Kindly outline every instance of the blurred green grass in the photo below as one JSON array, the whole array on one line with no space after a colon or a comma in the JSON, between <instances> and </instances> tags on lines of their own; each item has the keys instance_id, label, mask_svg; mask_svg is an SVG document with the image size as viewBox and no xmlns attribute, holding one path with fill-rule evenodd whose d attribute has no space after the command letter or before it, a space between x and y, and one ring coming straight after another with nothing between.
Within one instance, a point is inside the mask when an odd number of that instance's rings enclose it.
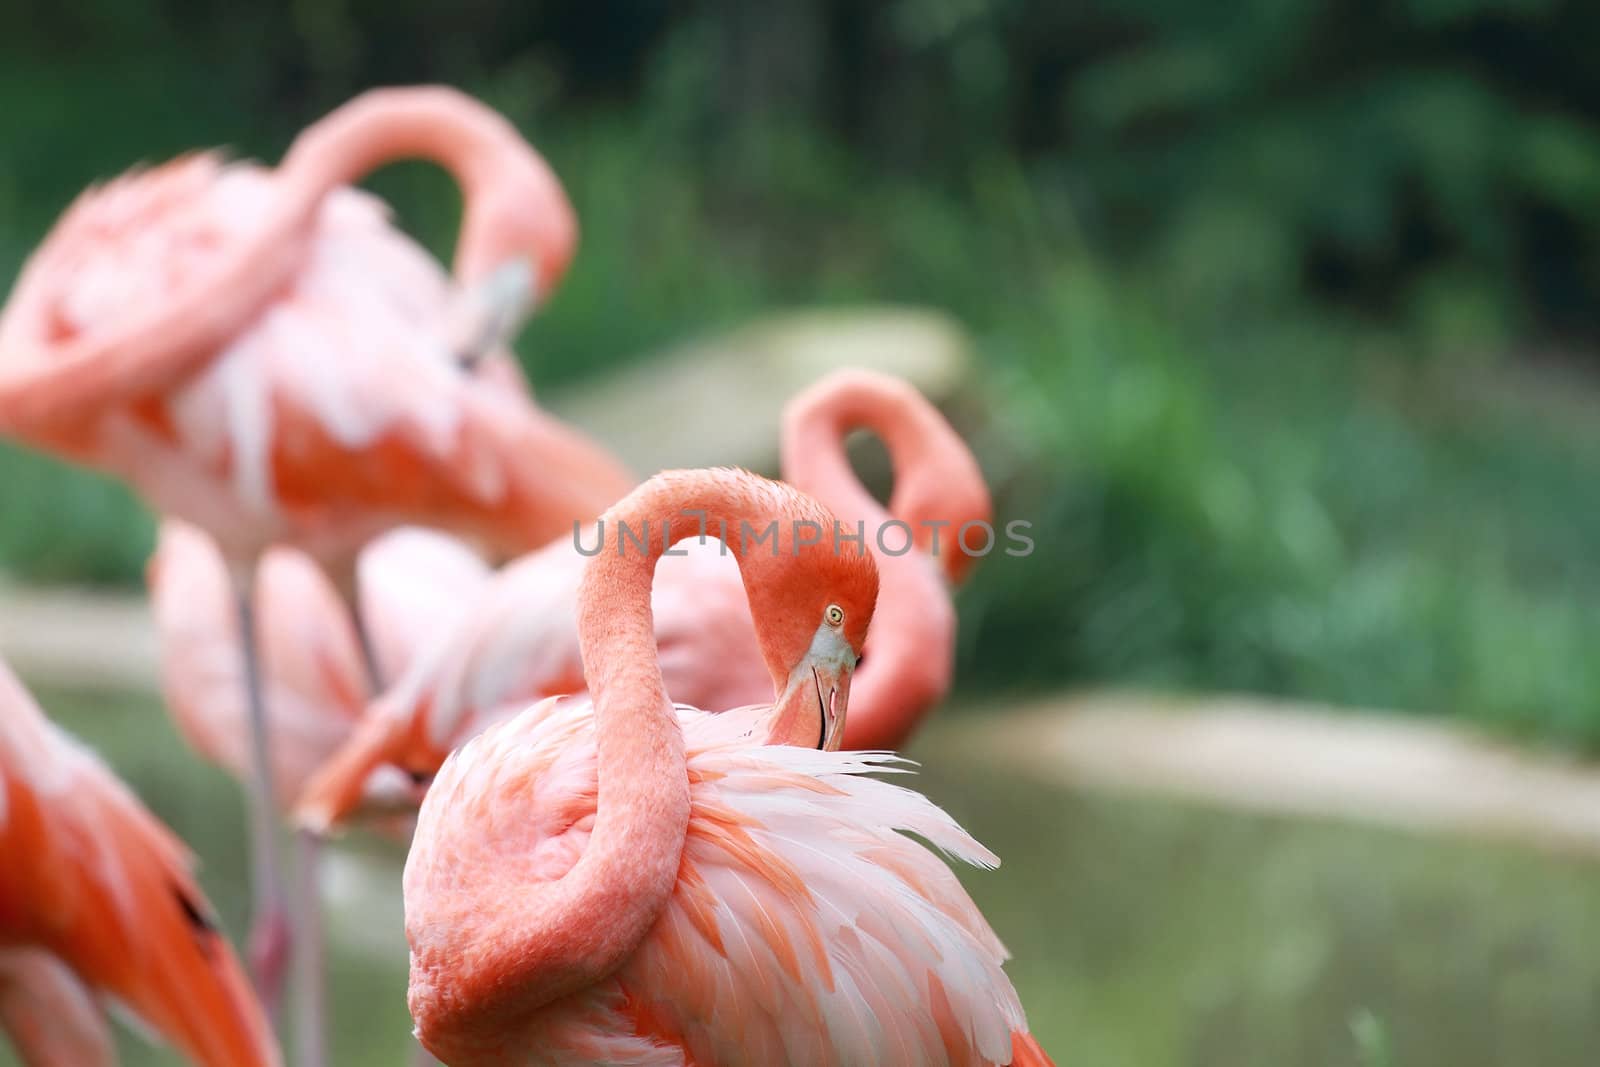
<instances>
[{"instance_id":1,"label":"blurred green grass","mask_svg":"<svg viewBox=\"0 0 1600 1067\"><path fill-rule=\"evenodd\" d=\"M1330 824L1229 814L1153 800L1061 792L980 763L935 721L911 753L924 762L912 784L942 805L1003 858L998 871L961 870L962 880L1015 957L1008 966L1039 1038L1057 1060L1106 1067L1228 1067L1293 1064L1327 1067L1462 1067L1515 1063L1560 1065L1590 1063L1600 1027L1592 1006L1600 991L1600 894L1590 865L1519 849ZM203 857L202 880L229 931L240 931L248 898L241 809L233 783L183 750L154 699L54 690L38 693L50 714L96 748ZM346 898L331 925L335 1063L344 1067L402 1063L409 1043L400 932L369 929L392 911L400 880L396 849L353 839L338 848L356 848L378 864L370 898ZM171 1056L128 1037L124 1063L137 1067L175 1063ZM385 954L366 948L376 937L396 946ZM0 1042L0 1066L15 1064Z\"/></svg>"}]
</instances>

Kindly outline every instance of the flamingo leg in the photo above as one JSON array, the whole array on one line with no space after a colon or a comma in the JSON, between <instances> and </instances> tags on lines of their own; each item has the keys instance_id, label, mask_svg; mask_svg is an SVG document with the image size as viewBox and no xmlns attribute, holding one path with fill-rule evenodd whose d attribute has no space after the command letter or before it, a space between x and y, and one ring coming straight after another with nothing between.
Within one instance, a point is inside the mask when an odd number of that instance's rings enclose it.
<instances>
[{"instance_id":1,"label":"flamingo leg","mask_svg":"<svg viewBox=\"0 0 1600 1067\"><path fill-rule=\"evenodd\" d=\"M382 693L384 686L383 673L372 629L361 607L360 593L359 560L353 557L335 562L324 562L325 572L345 607L353 627L372 696Z\"/></svg>"},{"instance_id":2,"label":"flamingo leg","mask_svg":"<svg viewBox=\"0 0 1600 1067\"><path fill-rule=\"evenodd\" d=\"M277 811L266 703L261 666L261 652L254 608L255 561L237 569L234 582L247 702L251 755L251 771L248 795L253 911L248 951L251 970L267 1013L276 1015L292 947L292 935L286 903L285 884L277 838Z\"/></svg>"},{"instance_id":3,"label":"flamingo leg","mask_svg":"<svg viewBox=\"0 0 1600 1067\"><path fill-rule=\"evenodd\" d=\"M351 603L349 607L372 694L376 696L384 691L383 674L371 628L357 604Z\"/></svg>"},{"instance_id":4,"label":"flamingo leg","mask_svg":"<svg viewBox=\"0 0 1600 1067\"><path fill-rule=\"evenodd\" d=\"M298 876L295 899L296 940L294 979L292 986L297 1058L295 1067L324 1067L327 1063L327 997L324 954L325 940L320 891L321 838L312 832L300 831L295 835ZM344 565L329 568L329 574L350 615L373 694L382 691L381 671L370 629L359 607L357 568L353 560Z\"/></svg>"},{"instance_id":5,"label":"flamingo leg","mask_svg":"<svg viewBox=\"0 0 1600 1067\"><path fill-rule=\"evenodd\" d=\"M326 1043L326 993L324 959L324 938L320 894L320 870L321 838L307 831L300 831L295 835L298 876L296 885L294 975L291 985L297 1054L295 1067L325 1067L328 1062Z\"/></svg>"},{"instance_id":6,"label":"flamingo leg","mask_svg":"<svg viewBox=\"0 0 1600 1067\"><path fill-rule=\"evenodd\" d=\"M355 639L362 648L362 658L366 663L366 680L370 681L374 695L384 691L384 673L378 661L378 646L373 639L373 630L362 611L353 569L342 576L342 581L334 582L350 614L350 622L355 625ZM411 1058L411 1067L444 1067L419 1043ZM321 1067L325 1061L304 1059L304 1064ZM321 903L313 896L309 903L311 908ZM310 861L315 862L316 853L310 853ZM318 938L317 952L323 949ZM322 1010L318 1004L318 1017L322 1017Z\"/></svg>"},{"instance_id":7,"label":"flamingo leg","mask_svg":"<svg viewBox=\"0 0 1600 1067\"><path fill-rule=\"evenodd\" d=\"M370 625L361 609L355 587L357 583L346 576L346 580L336 582L349 612L365 662L373 694L381 693L384 688L383 673L378 659ZM321 932L319 927L313 946L306 949L306 954L315 953L319 958L317 979L319 984L316 1017L319 1028L325 1024L322 1002L320 959L322 949ZM439 1061L419 1043L415 1048L412 1067L442 1067ZM323 1067L326 1058L310 1058L309 1051L302 1045L301 1051L303 1067ZM302 853L303 870L315 864L318 854L315 843ZM320 906L320 898L315 895L315 883L312 883L312 896L305 900L304 914L309 914Z\"/></svg>"}]
</instances>

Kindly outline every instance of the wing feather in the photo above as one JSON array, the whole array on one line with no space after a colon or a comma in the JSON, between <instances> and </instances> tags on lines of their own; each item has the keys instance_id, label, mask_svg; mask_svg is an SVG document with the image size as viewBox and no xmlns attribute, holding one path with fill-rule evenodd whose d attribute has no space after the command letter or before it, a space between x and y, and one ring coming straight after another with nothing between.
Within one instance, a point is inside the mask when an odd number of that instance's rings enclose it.
<instances>
[{"instance_id":1,"label":"wing feather","mask_svg":"<svg viewBox=\"0 0 1600 1067\"><path fill-rule=\"evenodd\" d=\"M987 1065L1011 1063L1014 1034L1027 1032L1021 1005L1003 967L1007 953L940 854L990 868L999 860L924 796L870 776L906 770L905 762L887 753L833 753L786 747L752 747L729 718L680 709L689 755L691 817L675 894L638 950L614 976L580 996L551 1004L530 1021L516 1045L535 1063L627 1032L653 1057L668 1049L682 1063ZM450 843L462 871L484 862L523 864L530 878L560 877L581 854L596 807L596 769L592 706L582 697L549 700L482 734L449 759L436 788L424 815L460 804L486 805L475 840ZM408 870L407 881L424 876L439 889L448 874Z\"/></svg>"},{"instance_id":2,"label":"wing feather","mask_svg":"<svg viewBox=\"0 0 1600 1067\"><path fill-rule=\"evenodd\" d=\"M696 1060L726 1062L979 1064L1010 1062L1012 1033L1026 1028L1019 1001L1003 969L1005 950L936 851L987 869L999 860L924 796L867 775L906 769L904 762L890 755L729 746L728 732L707 716L684 715L696 780L690 834L679 889L652 937L616 979L629 994L647 999L682 1031ZM784 1052L779 1059L744 1060L752 1048L770 1051L774 1034ZM714 991L720 1002L710 1006L696 989ZM715 936L708 932L708 911L716 916Z\"/></svg>"}]
</instances>

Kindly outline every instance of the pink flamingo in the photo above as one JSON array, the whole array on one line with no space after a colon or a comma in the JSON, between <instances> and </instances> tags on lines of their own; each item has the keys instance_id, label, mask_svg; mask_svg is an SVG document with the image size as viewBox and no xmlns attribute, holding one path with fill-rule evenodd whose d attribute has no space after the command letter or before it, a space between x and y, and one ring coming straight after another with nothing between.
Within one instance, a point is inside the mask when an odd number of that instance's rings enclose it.
<instances>
[{"instance_id":1,"label":"pink flamingo","mask_svg":"<svg viewBox=\"0 0 1600 1067\"><path fill-rule=\"evenodd\" d=\"M551 699L489 729L449 757L424 801L405 873L406 926L412 950L409 1002L421 1042L452 1067L519 1062L674 1064L757 1063L1044 1064L1002 964L1007 954L951 872L932 851L898 831L913 831L952 855L986 867L997 860L921 795L866 776L898 762L889 754L839 753L852 675L878 595L876 567L861 546L833 536L834 516L789 486L734 470L665 472L642 485L602 517L603 550L585 565L578 596L579 632L590 695ZM774 554L729 535L748 596L760 652L779 697L771 705L709 715L669 702L656 653L649 594L656 561L669 544L661 532L689 509L728 532L779 524ZM619 536L619 523L653 532L643 549ZM829 532L816 544L800 535L807 522Z\"/></svg>"},{"instance_id":2,"label":"pink flamingo","mask_svg":"<svg viewBox=\"0 0 1600 1067\"><path fill-rule=\"evenodd\" d=\"M0 318L0 432L124 478L161 512L193 522L214 536L229 564L237 606L251 729L255 915L252 954L264 992L275 1002L290 942L273 834L272 756L259 677L253 596L255 563L272 544L296 544L318 562L353 606L357 552L374 535L403 522L451 528L515 553L556 536L575 518L591 517L633 483L612 460L561 424L465 371L456 353L463 304L479 309L471 331L489 338L505 325L508 287L527 302L554 287L572 254L576 229L570 206L547 165L502 117L450 89L420 88L369 92L303 132L275 172L202 153L130 175L80 197L26 264ZM467 201L455 268L469 295L463 302L427 254L390 227L380 202L346 186L376 166L408 155L436 159L458 178Z\"/></svg>"},{"instance_id":3,"label":"pink flamingo","mask_svg":"<svg viewBox=\"0 0 1600 1067\"><path fill-rule=\"evenodd\" d=\"M887 750L901 746L950 686L956 618L948 587L966 576L972 560L955 542L963 525L990 520L991 504L984 478L972 454L938 410L905 381L862 369L831 373L794 398L785 410L782 461L786 479L839 514L856 518L877 556L882 582L877 629L858 674L846 748ZM339 824L371 794L368 778L387 767L401 767L418 782L417 795L451 750L482 728L542 698L582 688L582 667L573 611L583 560L564 539L505 567L448 635L377 700L341 750L312 777L298 809L304 824L323 831ZM698 707L732 707L771 699L770 682L758 650L738 569L718 541L681 543L658 567L651 602L663 676L672 697ZM859 483L844 450L845 438L856 428L870 429L887 442L896 483L887 513ZM693 518L678 522L685 535L696 532ZM882 529L887 553L875 544Z\"/></svg>"},{"instance_id":4,"label":"pink flamingo","mask_svg":"<svg viewBox=\"0 0 1600 1067\"><path fill-rule=\"evenodd\" d=\"M50 723L4 664L0 664L0 856L0 964L0 1019L29 1067L109 1067L117 1061L96 1001L115 1000L194 1063L209 1067L276 1067L280 1061L267 1021L232 951L212 922L210 907L194 881L188 851L96 757Z\"/></svg>"}]
</instances>

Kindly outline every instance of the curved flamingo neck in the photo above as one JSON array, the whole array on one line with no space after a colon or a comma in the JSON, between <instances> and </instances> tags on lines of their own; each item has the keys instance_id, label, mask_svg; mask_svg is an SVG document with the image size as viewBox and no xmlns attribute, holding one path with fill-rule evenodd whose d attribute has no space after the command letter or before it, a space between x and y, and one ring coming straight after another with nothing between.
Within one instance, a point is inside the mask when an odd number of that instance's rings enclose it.
<instances>
[{"instance_id":1,"label":"curved flamingo neck","mask_svg":"<svg viewBox=\"0 0 1600 1067\"><path fill-rule=\"evenodd\" d=\"M992 505L986 483L971 451L936 408L914 388L901 379L861 369L834 373L794 399L786 410L783 459L786 478L798 485L815 487L818 499L851 515L872 513L887 520L882 509L859 483L846 453L843 441L853 429L869 429L882 439L890 455L894 482L887 515L909 525L913 545L932 557L952 584L963 580L974 558L961 550L957 538L963 525L992 519ZM895 547L903 542L903 532L889 542Z\"/></svg>"},{"instance_id":2,"label":"curved flamingo neck","mask_svg":"<svg viewBox=\"0 0 1600 1067\"><path fill-rule=\"evenodd\" d=\"M782 449L783 476L850 522L861 520L878 564L881 582L875 625L856 675L844 746L853 749L894 748L903 743L928 709L949 691L957 621L944 578L964 572L966 561L955 540L961 523L988 516L988 493L974 459L943 417L913 388L901 380L863 370L836 373L795 399L786 411ZM843 442L857 428L869 429L882 437L891 457L895 486L887 511L864 489L850 464ZM909 534L903 525L887 525L892 519L910 526L911 550L900 551Z\"/></svg>"},{"instance_id":3,"label":"curved flamingo neck","mask_svg":"<svg viewBox=\"0 0 1600 1067\"><path fill-rule=\"evenodd\" d=\"M471 949L490 958L478 971L501 975L490 994L451 995L462 978L455 958L432 961L414 958L414 967L432 968L428 981L442 992L413 1007L422 1036L495 1032L560 997L600 981L620 966L646 936L674 891L690 815L688 772L682 731L662 681L651 608L651 587L656 563L670 542L697 531L684 510L703 511L711 528L738 529L743 522L768 521L774 514L707 471L659 475L602 516L598 550L585 568L578 595L578 637L595 719L598 789L597 810L591 836L580 858L561 879L532 886L514 904L519 910L514 934ZM744 567L744 555L736 537L729 546Z\"/></svg>"},{"instance_id":4,"label":"curved flamingo neck","mask_svg":"<svg viewBox=\"0 0 1600 1067\"><path fill-rule=\"evenodd\" d=\"M303 263L323 200L333 190L390 161L409 156L436 158L462 183L467 203L455 264L463 279L476 279L501 264L497 261L518 246L538 258L542 284L548 287L565 266L577 237L571 207L545 163L503 118L455 90L425 87L370 91L305 130L292 145L276 175L283 188L247 236L232 247L202 283L193 284L158 306L131 313L121 323L85 334L41 356L19 354L8 357L0 377L0 431L40 443L70 441L76 429L105 407L161 390L195 371L243 330L289 284ZM30 275L26 266L16 288L23 289Z\"/></svg>"},{"instance_id":5,"label":"curved flamingo neck","mask_svg":"<svg viewBox=\"0 0 1600 1067\"><path fill-rule=\"evenodd\" d=\"M501 114L454 90L441 87L379 89L366 93L306 130L291 147L279 171L289 183L320 199L328 190L357 181L368 172L403 158L436 160L458 181L464 195L464 216L453 268L459 281L475 281L501 265L499 259L509 252L519 229L541 228L549 232L550 248L524 248L548 285L565 267L576 239L576 220L557 179L544 160ZM539 216L521 228L522 217L531 211Z\"/></svg>"},{"instance_id":6,"label":"curved flamingo neck","mask_svg":"<svg viewBox=\"0 0 1600 1067\"><path fill-rule=\"evenodd\" d=\"M452 90L422 87L372 90L340 108L299 134L286 154L279 172L302 183L317 196L340 185L353 183L372 170L403 157L437 159L466 190L479 189L494 180L493 167L516 158L518 135L504 119Z\"/></svg>"}]
</instances>

